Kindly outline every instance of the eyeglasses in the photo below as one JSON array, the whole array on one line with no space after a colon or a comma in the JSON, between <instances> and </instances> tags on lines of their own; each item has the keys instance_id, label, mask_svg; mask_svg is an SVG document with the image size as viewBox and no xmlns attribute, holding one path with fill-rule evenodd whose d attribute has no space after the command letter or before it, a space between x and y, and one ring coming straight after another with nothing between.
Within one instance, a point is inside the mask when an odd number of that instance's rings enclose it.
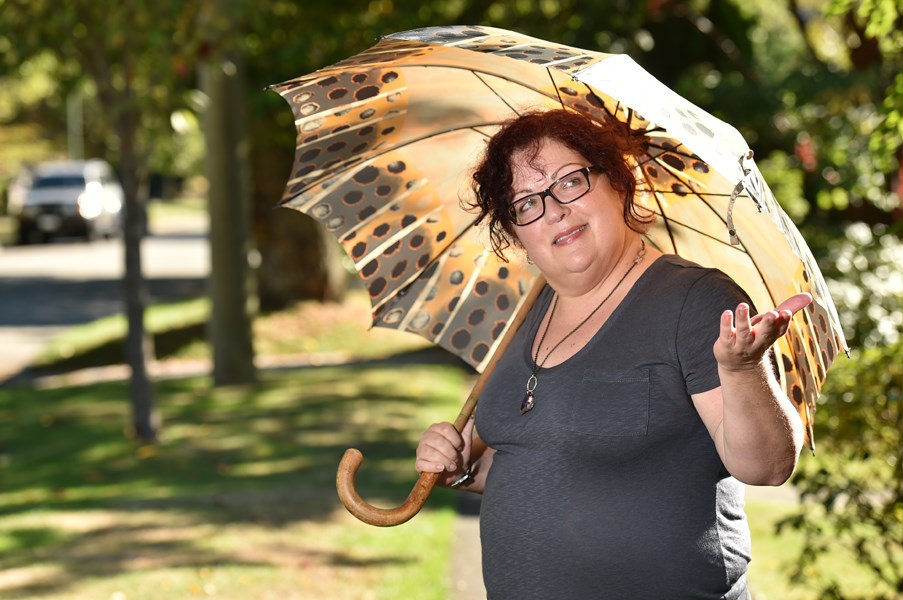
<instances>
[{"instance_id":1,"label":"eyeglasses","mask_svg":"<svg viewBox=\"0 0 903 600\"><path fill-rule=\"evenodd\" d=\"M587 194L590 190L589 172L596 168L593 166L587 166L569 173L557 179L545 190L517 199L509 205L510 217L515 225L524 226L539 220L545 213L545 200L548 195L561 205L572 203Z\"/></svg>"}]
</instances>

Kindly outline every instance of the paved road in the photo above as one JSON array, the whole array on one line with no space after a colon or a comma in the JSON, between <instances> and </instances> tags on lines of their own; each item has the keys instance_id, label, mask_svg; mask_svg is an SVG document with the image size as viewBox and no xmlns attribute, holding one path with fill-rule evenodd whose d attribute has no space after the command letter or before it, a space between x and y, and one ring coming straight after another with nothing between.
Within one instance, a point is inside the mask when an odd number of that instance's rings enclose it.
<instances>
[{"instance_id":1,"label":"paved road","mask_svg":"<svg viewBox=\"0 0 903 600\"><path fill-rule=\"evenodd\" d=\"M50 340L69 327L123 311L122 297L123 251L121 240L87 242L76 240L61 240L50 244L0 248L0 382L16 374L32 360ZM195 297L204 293L206 276L209 270L209 252L205 232L205 217L199 215L153 225L153 234L144 240L142 247L143 270L147 280L152 301L173 300Z\"/></svg>"}]
</instances>

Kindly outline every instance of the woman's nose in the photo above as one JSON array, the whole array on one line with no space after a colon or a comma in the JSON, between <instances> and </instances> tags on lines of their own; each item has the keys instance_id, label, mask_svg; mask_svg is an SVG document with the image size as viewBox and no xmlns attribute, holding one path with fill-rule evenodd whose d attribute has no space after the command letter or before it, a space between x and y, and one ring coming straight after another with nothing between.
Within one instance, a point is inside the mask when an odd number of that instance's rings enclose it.
<instances>
[{"instance_id":1,"label":"woman's nose","mask_svg":"<svg viewBox=\"0 0 903 600\"><path fill-rule=\"evenodd\" d=\"M569 205L561 204L551 195L547 195L544 200L545 204L545 212L544 217L552 223L560 222L568 213L570 209Z\"/></svg>"}]
</instances>

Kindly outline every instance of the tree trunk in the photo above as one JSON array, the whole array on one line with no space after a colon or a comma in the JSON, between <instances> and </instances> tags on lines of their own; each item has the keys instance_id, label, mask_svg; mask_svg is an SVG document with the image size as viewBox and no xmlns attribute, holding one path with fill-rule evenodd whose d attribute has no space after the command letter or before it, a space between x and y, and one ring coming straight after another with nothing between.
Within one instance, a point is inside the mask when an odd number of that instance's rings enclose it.
<instances>
[{"instance_id":1,"label":"tree trunk","mask_svg":"<svg viewBox=\"0 0 903 600\"><path fill-rule=\"evenodd\" d=\"M135 438L145 442L156 441L162 421L155 405L154 392L148 369L148 361L154 358L153 340L145 328L144 315L148 300L148 292L142 269L141 242L147 229L147 212L145 199L140 192L139 168L134 145L134 132L138 125L138 119L127 113L119 116L117 129L120 142L120 175L125 200L124 239L125 268L124 283L125 310L128 324L125 353L131 372L129 391L132 411L132 425Z\"/></svg>"},{"instance_id":2,"label":"tree trunk","mask_svg":"<svg viewBox=\"0 0 903 600\"><path fill-rule=\"evenodd\" d=\"M272 91L274 99L272 114L282 110L286 119L262 120L255 123L253 158L254 185L253 190L254 236L261 254L261 264L258 273L258 292L261 310L269 311L282 309L299 300L342 301L347 290L349 274L342 264L343 251L331 234L311 218L297 211L277 207L292 168L295 134L291 112L287 104Z\"/></svg>"},{"instance_id":3,"label":"tree trunk","mask_svg":"<svg viewBox=\"0 0 903 600\"><path fill-rule=\"evenodd\" d=\"M207 15L207 26L214 42L212 56L201 66L201 85L208 98L204 122L209 192L211 262L210 293L212 300L212 315L209 332L213 355L213 378L215 386L252 383L256 380L252 334L252 288L249 265L249 142L246 124L246 96L242 60L237 51L225 46L234 29L228 0L217 0L214 13Z\"/></svg>"},{"instance_id":4,"label":"tree trunk","mask_svg":"<svg viewBox=\"0 0 903 600\"><path fill-rule=\"evenodd\" d=\"M271 207L266 217L267 238L261 242L260 296L262 310L278 310L302 299L316 300L322 302L339 302L347 290L349 274L341 264L342 251L339 245L325 229L309 217L291 209L281 208L275 210Z\"/></svg>"}]
</instances>

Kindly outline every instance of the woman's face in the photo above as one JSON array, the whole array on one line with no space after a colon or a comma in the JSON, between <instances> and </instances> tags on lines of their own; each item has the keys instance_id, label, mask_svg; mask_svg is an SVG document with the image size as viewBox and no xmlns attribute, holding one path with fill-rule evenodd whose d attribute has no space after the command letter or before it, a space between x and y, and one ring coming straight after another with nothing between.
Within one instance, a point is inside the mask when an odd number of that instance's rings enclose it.
<instances>
[{"instance_id":1,"label":"woman's face","mask_svg":"<svg viewBox=\"0 0 903 600\"><path fill-rule=\"evenodd\" d=\"M552 284L573 285L582 287L596 285L607 277L629 243L630 229L624 224L622 199L610 186L606 176L597 172L589 172L590 191L571 203L562 205L549 196L545 196L545 212L539 220L524 226L514 227L517 239L535 264ZM545 139L541 144L535 159L530 160L531 150L519 151L512 156L514 200L545 190L556 180L566 174L590 165L589 161L580 154L557 141Z\"/></svg>"}]
</instances>

